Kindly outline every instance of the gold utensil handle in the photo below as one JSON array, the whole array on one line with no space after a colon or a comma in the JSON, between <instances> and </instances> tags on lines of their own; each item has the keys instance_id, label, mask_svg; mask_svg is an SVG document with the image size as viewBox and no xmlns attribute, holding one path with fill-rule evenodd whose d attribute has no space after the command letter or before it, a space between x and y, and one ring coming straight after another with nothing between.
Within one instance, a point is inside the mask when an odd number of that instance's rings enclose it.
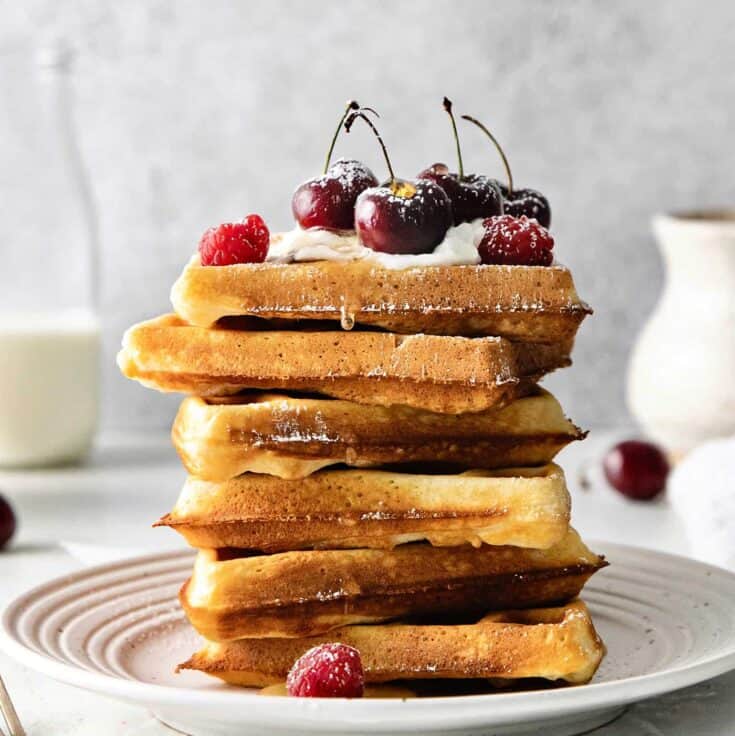
<instances>
[{"instance_id":1,"label":"gold utensil handle","mask_svg":"<svg viewBox=\"0 0 735 736\"><path fill-rule=\"evenodd\" d=\"M2 714L9 732L9 736L26 736L26 733L21 724L16 711L9 694L1 677L0 678L0 710Z\"/></svg>"}]
</instances>

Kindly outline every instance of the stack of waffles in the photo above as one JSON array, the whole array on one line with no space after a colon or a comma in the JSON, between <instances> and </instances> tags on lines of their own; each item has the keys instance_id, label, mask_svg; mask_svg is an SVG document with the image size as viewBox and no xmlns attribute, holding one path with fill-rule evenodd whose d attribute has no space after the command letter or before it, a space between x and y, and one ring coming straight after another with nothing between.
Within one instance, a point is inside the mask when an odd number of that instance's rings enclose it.
<instances>
[{"instance_id":1,"label":"stack of waffles","mask_svg":"<svg viewBox=\"0 0 735 736\"><path fill-rule=\"evenodd\" d=\"M570 527L570 499L563 472L552 460L563 446L582 437L553 396L536 385L545 373L568 365L577 328L590 309L578 299L569 270L559 266L432 266L395 270L366 262L255 263L213 267L192 259L171 293L176 313L134 326L126 335L118 363L127 376L159 390L186 393L172 431L175 445L190 475L173 510L158 523L173 528L199 551L192 576L181 591L182 608L206 642L182 667L203 671L236 685L263 687L284 681L295 659L319 642L344 642L360 650L367 681L475 680L498 685L534 677L582 684L592 677L605 651L579 593L590 576L605 564Z\"/></svg>"}]
</instances>

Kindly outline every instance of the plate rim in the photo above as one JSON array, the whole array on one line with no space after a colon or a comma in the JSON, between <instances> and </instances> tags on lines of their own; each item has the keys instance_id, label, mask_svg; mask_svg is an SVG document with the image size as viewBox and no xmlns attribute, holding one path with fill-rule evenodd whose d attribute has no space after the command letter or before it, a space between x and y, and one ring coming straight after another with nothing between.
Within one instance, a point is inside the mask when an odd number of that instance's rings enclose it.
<instances>
[{"instance_id":1,"label":"plate rim","mask_svg":"<svg viewBox=\"0 0 735 736\"><path fill-rule=\"evenodd\" d=\"M385 726L386 720L409 721L414 727L429 722L433 727L499 725L517 720L520 712L524 721L612 708L622 706L699 683L735 669L735 643L698 661L642 675L566 688L524 692L432 697L415 700L381 700L379 710L371 700L265 698L254 692L239 692L233 689L214 690L169 686L116 677L58 661L47 655L32 650L12 635L8 618L18 608L61 582L73 584L94 576L136 566L193 558L196 551L185 549L140 555L113 562L87 567L46 581L17 596L5 606L0 614L0 650L25 667L64 683L131 703L152 708L178 707L215 709L229 721L233 720L233 706L240 705L234 715L247 715L248 720L261 719L295 726L318 722L325 732L329 731L324 721L334 717L336 724L347 714L352 722L365 728ZM725 576L735 586L735 572L689 557L632 545L592 540L589 545L609 551L611 557L645 555L648 562L653 558L666 565L683 565L708 575L710 580Z\"/></svg>"}]
</instances>

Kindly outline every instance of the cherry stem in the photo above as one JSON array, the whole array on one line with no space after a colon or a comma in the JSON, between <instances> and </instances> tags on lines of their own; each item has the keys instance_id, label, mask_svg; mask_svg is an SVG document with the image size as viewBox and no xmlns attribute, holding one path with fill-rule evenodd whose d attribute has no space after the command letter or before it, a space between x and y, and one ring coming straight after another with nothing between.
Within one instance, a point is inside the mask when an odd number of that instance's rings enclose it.
<instances>
[{"instance_id":1,"label":"cherry stem","mask_svg":"<svg viewBox=\"0 0 735 736\"><path fill-rule=\"evenodd\" d=\"M393 185L396 179L388 154L386 147L380 134L375 126L366 113L366 111L372 112L377 115L374 110L367 108L360 108L350 112L347 117L344 124L345 130L348 134L352 126L357 118L361 118L371 129L380 144L386 162L390 177L390 184Z\"/></svg>"},{"instance_id":2,"label":"cherry stem","mask_svg":"<svg viewBox=\"0 0 735 736\"><path fill-rule=\"evenodd\" d=\"M513 181L510 166L507 158L501 146L493 134L488 129L486 126L476 119L468 115L461 115L462 119L466 120L474 124L478 127L490 138L497 150L502 160L508 179L508 184L509 196L513 191Z\"/></svg>"},{"instance_id":3,"label":"cherry stem","mask_svg":"<svg viewBox=\"0 0 735 736\"><path fill-rule=\"evenodd\" d=\"M445 96L443 99L443 107L449 116L451 121L456 148L458 161L459 175L460 180L464 178L464 172L462 155L456 123L452 110L452 102Z\"/></svg>"},{"instance_id":4,"label":"cherry stem","mask_svg":"<svg viewBox=\"0 0 735 736\"><path fill-rule=\"evenodd\" d=\"M349 100L347 105L331 141L330 146L328 150L324 167L323 174L327 173L336 142L342 128L351 112L360 109L359 104L354 100Z\"/></svg>"}]
</instances>

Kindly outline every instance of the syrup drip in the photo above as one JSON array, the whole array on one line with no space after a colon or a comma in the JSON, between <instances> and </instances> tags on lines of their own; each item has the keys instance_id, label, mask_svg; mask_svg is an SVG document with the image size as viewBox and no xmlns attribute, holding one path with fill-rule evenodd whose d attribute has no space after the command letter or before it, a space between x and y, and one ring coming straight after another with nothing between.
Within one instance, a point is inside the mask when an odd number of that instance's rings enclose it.
<instances>
[{"instance_id":1,"label":"syrup drip","mask_svg":"<svg viewBox=\"0 0 735 736\"><path fill-rule=\"evenodd\" d=\"M340 309L340 322L342 329L347 331L352 330L355 324L355 316L353 312L348 310L344 303L343 303Z\"/></svg>"}]
</instances>

